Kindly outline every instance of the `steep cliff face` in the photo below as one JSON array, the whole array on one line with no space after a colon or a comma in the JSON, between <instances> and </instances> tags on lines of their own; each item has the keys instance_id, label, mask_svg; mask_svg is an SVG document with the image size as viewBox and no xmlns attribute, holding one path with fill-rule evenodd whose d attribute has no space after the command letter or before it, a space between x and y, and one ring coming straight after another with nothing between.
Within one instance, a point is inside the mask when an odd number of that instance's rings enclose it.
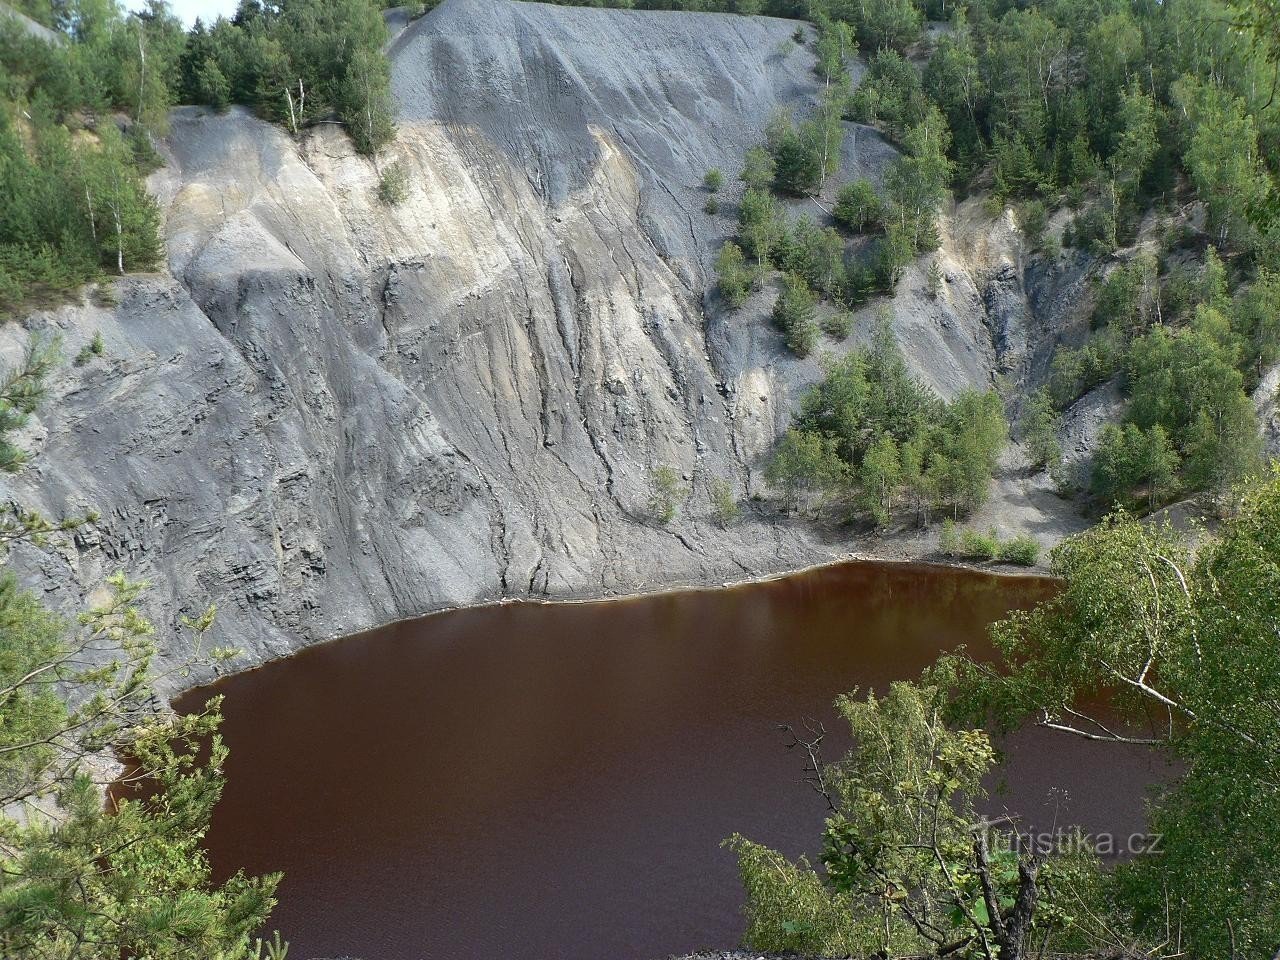
<instances>
[{"instance_id":1,"label":"steep cliff face","mask_svg":"<svg viewBox=\"0 0 1280 960\"><path fill-rule=\"evenodd\" d=\"M148 608L161 627L216 601L219 639L243 647L251 664L311 642L444 606L502 597L598 596L683 583L715 582L804 565L852 549L750 505L764 456L819 364L788 357L766 320L772 290L730 315L709 295L711 260L732 221L704 213L700 180L709 166L733 172L777 108L807 109L816 96L812 53L790 43L794 22L727 16L553 7L496 0L450 0L399 35L391 50L401 132L377 165L354 155L338 127L320 125L299 142L242 112L176 111L165 168L152 179L167 222L168 271L114 283L116 305L65 307L3 332L10 356L33 330L61 332L70 355L100 330L106 355L63 371L27 439L35 461L20 477L4 479L4 497L54 513L96 507L103 521L64 551L20 551L19 567L41 573L70 604L119 567L153 582ZM937 298L924 292L923 267L910 271L892 305L895 328L917 372L940 390L1033 378L1044 348L1066 321L1075 266L1034 277L1022 262L1015 229L962 208L949 217L941 260L947 282ZM1052 537L1070 510L1016 476L999 487L991 518ZM843 173L878 176L894 152L871 129L850 126ZM674 466L691 492L673 524L655 524L648 504L653 470ZM742 522L722 531L711 521L710 486L722 480L748 505ZM377 203L379 169L394 161L409 172L409 198L393 208Z\"/></svg>"}]
</instances>

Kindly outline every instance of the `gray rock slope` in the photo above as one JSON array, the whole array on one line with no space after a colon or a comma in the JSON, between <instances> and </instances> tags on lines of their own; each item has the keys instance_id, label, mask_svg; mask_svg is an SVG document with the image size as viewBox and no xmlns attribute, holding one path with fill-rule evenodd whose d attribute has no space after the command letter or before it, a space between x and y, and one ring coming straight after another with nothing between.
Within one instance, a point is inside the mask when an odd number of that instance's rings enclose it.
<instances>
[{"instance_id":1,"label":"gray rock slope","mask_svg":"<svg viewBox=\"0 0 1280 960\"><path fill-rule=\"evenodd\" d=\"M323 124L299 141L243 112L176 111L165 166L152 180L167 223L168 269L114 283L113 305L63 307L2 331L0 345L11 359L33 332L60 333L71 356L100 331L106 355L63 370L27 438L34 463L2 486L4 498L53 513L96 507L103 519L63 549L19 551L19 567L71 607L117 568L152 582L147 608L164 634L179 616L218 603L217 640L244 648L243 667L322 639L442 607L507 597L602 596L679 584L718 582L799 567L851 549L755 507L761 460L819 365L788 358L766 320L771 291L730 315L708 296L711 258L733 223L704 213L700 179L712 165L732 172L778 108L806 111L816 96L812 53L789 42L795 23L763 18L557 7L495 0L450 0L402 32L390 48L401 132L377 164L354 155L338 128ZM896 330L918 372L942 391L1033 375L1038 347L1058 322L1035 306L1013 228L958 209L949 219L940 261L948 282L937 298L924 293L923 265L909 274L892 306ZM1064 529L1048 496L1017 479L1001 488L992 519L1052 537ZM676 522L664 527L650 520L650 478L659 465L675 467L690 491ZM851 127L843 173L878 176L894 152L868 128ZM725 481L746 506L742 522L722 531L711 521L710 486ZM409 198L391 209L376 202L379 169L395 161L409 171ZM1071 271L1038 285L1051 291L1070 287Z\"/></svg>"}]
</instances>

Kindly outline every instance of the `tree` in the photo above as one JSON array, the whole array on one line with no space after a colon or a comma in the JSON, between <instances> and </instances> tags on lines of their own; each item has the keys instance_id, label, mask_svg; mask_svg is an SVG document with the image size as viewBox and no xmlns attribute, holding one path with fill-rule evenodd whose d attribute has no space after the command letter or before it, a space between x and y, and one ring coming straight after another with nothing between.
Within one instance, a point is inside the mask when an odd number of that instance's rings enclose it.
<instances>
[{"instance_id":1,"label":"tree","mask_svg":"<svg viewBox=\"0 0 1280 960\"><path fill-rule=\"evenodd\" d=\"M1209 85L1186 80L1175 86L1174 97L1188 119L1190 140L1183 159L1199 194L1206 202L1212 224L1217 230L1219 244L1233 243L1245 247L1253 240L1251 219L1270 194L1270 182L1258 155L1258 135L1253 119L1240 99Z\"/></svg>"},{"instance_id":2,"label":"tree","mask_svg":"<svg viewBox=\"0 0 1280 960\"><path fill-rule=\"evenodd\" d=\"M847 468L836 452L836 442L834 438L815 432L790 428L779 441L766 467L765 476L770 485L783 490L792 504L797 504L802 493L827 492L842 484L847 476Z\"/></svg>"},{"instance_id":3,"label":"tree","mask_svg":"<svg viewBox=\"0 0 1280 960\"><path fill-rule=\"evenodd\" d=\"M823 175L821 144L814 128L804 125L797 127L789 115L779 114L770 123L766 131L768 149L773 161L775 185L779 190L798 195L805 195L813 192L820 187Z\"/></svg>"},{"instance_id":4,"label":"tree","mask_svg":"<svg viewBox=\"0 0 1280 960\"><path fill-rule=\"evenodd\" d=\"M1162 425L1156 424L1145 430L1131 423L1122 426L1108 424L1104 429L1094 460L1093 486L1096 493L1107 502L1123 501L1141 487L1146 489L1148 509L1152 509L1174 489L1179 463L1179 459Z\"/></svg>"},{"instance_id":5,"label":"tree","mask_svg":"<svg viewBox=\"0 0 1280 960\"><path fill-rule=\"evenodd\" d=\"M884 234L876 245L874 253L874 271L876 279L886 292L892 292L901 279L906 266L911 263L915 253L912 231L896 220L887 225Z\"/></svg>"},{"instance_id":6,"label":"tree","mask_svg":"<svg viewBox=\"0 0 1280 960\"><path fill-rule=\"evenodd\" d=\"M123 275L127 270L150 268L159 258L159 214L155 203L133 168L129 149L115 126L108 124L100 132L101 148L91 163L95 183L91 190L97 193L103 210L108 219L105 230L100 234L103 253L113 257L117 273Z\"/></svg>"},{"instance_id":7,"label":"tree","mask_svg":"<svg viewBox=\"0 0 1280 960\"><path fill-rule=\"evenodd\" d=\"M872 183L865 178L860 178L843 186L839 191L832 215L836 221L854 233L860 233L869 228L879 226L883 217L883 204Z\"/></svg>"},{"instance_id":8,"label":"tree","mask_svg":"<svg viewBox=\"0 0 1280 960\"><path fill-rule=\"evenodd\" d=\"M782 289L775 303L771 316L774 326L781 332L788 347L795 355L802 358L808 356L816 345L819 332L815 320L816 299L803 278L789 273L783 278Z\"/></svg>"},{"instance_id":9,"label":"tree","mask_svg":"<svg viewBox=\"0 0 1280 960\"><path fill-rule=\"evenodd\" d=\"M216 61L211 57L206 57L197 70L195 78L195 93L199 100L221 112L229 105L231 96L230 84Z\"/></svg>"},{"instance_id":10,"label":"tree","mask_svg":"<svg viewBox=\"0 0 1280 960\"><path fill-rule=\"evenodd\" d=\"M714 480L710 487L710 495L712 507L712 515L717 525L724 529L736 522L740 514L740 508L730 483L724 480Z\"/></svg>"},{"instance_id":11,"label":"tree","mask_svg":"<svg viewBox=\"0 0 1280 960\"><path fill-rule=\"evenodd\" d=\"M390 90L390 73L388 61L380 49L360 48L353 53L347 66L346 73L338 87L337 106L357 150L365 154L374 154L391 140L395 135L394 110Z\"/></svg>"},{"instance_id":12,"label":"tree","mask_svg":"<svg viewBox=\"0 0 1280 960\"><path fill-rule=\"evenodd\" d=\"M651 490L649 509L656 520L664 525L675 519L678 506L685 498L688 492L676 470L669 466L663 465L654 469L650 478Z\"/></svg>"},{"instance_id":13,"label":"tree","mask_svg":"<svg viewBox=\"0 0 1280 960\"><path fill-rule=\"evenodd\" d=\"M923 19L919 8L909 0L853 0L849 5L849 17L859 43L864 49L874 51L887 46L902 52L919 37Z\"/></svg>"},{"instance_id":14,"label":"tree","mask_svg":"<svg viewBox=\"0 0 1280 960\"><path fill-rule=\"evenodd\" d=\"M1052 880L1092 871L1088 859L1057 852L1018 851L1006 821L989 821L977 812L984 795L983 780L995 764L990 738L980 729L958 729L946 724L946 701L937 686L896 682L880 697L853 692L837 699L836 707L852 732L853 748L837 763L825 763L819 754L825 731L815 730L812 740L794 739L809 754L808 780L828 808L821 859L826 876L818 875L805 859L795 863L737 834L726 842L737 853L747 895L748 945L757 950L789 950L851 956L968 953L991 960L1016 960L1029 954L1031 943L1052 933L1051 925L1036 922L1042 911L1052 916L1073 897Z\"/></svg>"},{"instance_id":15,"label":"tree","mask_svg":"<svg viewBox=\"0 0 1280 960\"><path fill-rule=\"evenodd\" d=\"M992 631L1003 660L996 671L959 657L945 660L940 674L955 697L953 716L995 715L1005 727L1025 719L1068 736L1134 744L1179 758L1181 774L1152 801L1152 828L1162 834L1161 848L1115 870L1113 929L1153 947L1172 935L1168 948L1215 960L1270 954L1280 939L1280 898L1267 852L1280 845L1280 713L1280 651L1273 632L1280 619L1280 577L1273 558L1280 554L1280 479L1273 477L1247 493L1218 536L1200 547L1193 561L1185 541L1167 525L1141 523L1119 512L1056 549L1052 571L1064 581L1063 592L1033 610L1013 614Z\"/></svg>"},{"instance_id":16,"label":"tree","mask_svg":"<svg viewBox=\"0 0 1280 960\"><path fill-rule=\"evenodd\" d=\"M1118 123L1119 131L1115 148L1108 162L1117 186L1117 191L1122 200L1131 201L1135 199L1144 178L1159 149L1156 102L1135 83L1121 96Z\"/></svg>"},{"instance_id":17,"label":"tree","mask_svg":"<svg viewBox=\"0 0 1280 960\"><path fill-rule=\"evenodd\" d=\"M759 263L766 261L785 231L784 216L778 204L766 190L750 187L745 192L739 207L739 238L745 251Z\"/></svg>"},{"instance_id":18,"label":"tree","mask_svg":"<svg viewBox=\"0 0 1280 960\"><path fill-rule=\"evenodd\" d=\"M744 157L744 164L739 178L746 186L748 190L767 191L775 177L774 161L769 151L762 147L758 146L748 149Z\"/></svg>"},{"instance_id":19,"label":"tree","mask_svg":"<svg viewBox=\"0 0 1280 960\"><path fill-rule=\"evenodd\" d=\"M1032 466L1037 469L1055 468L1061 461L1062 454L1058 436L1062 421L1054 409L1048 390L1041 388L1028 399L1021 421L1023 440Z\"/></svg>"},{"instance_id":20,"label":"tree","mask_svg":"<svg viewBox=\"0 0 1280 960\"><path fill-rule=\"evenodd\" d=\"M886 219L896 219L898 227L909 239L913 252L932 248L937 245L936 213L945 196L953 167L945 155L950 142L945 120L937 109L931 107L922 121L911 128L904 138L905 155L894 161L885 175L885 189L892 203Z\"/></svg>"},{"instance_id":21,"label":"tree","mask_svg":"<svg viewBox=\"0 0 1280 960\"><path fill-rule=\"evenodd\" d=\"M877 526L885 526L889 522L893 507L893 498L902 477L902 463L898 447L892 436L882 432L872 443L863 458L859 471L859 482L862 489L864 505L872 515Z\"/></svg>"},{"instance_id":22,"label":"tree","mask_svg":"<svg viewBox=\"0 0 1280 960\"><path fill-rule=\"evenodd\" d=\"M722 247L716 258L717 285L721 294L732 308L739 308L745 301L750 291L751 275L740 247L731 241L727 241Z\"/></svg>"},{"instance_id":23,"label":"tree","mask_svg":"<svg viewBox=\"0 0 1280 960\"><path fill-rule=\"evenodd\" d=\"M827 89L831 89L832 84L845 75L845 59L854 52L854 39L852 27L843 21L832 20L820 12L816 20L819 30L815 51L817 61L816 68Z\"/></svg>"},{"instance_id":24,"label":"tree","mask_svg":"<svg viewBox=\"0 0 1280 960\"><path fill-rule=\"evenodd\" d=\"M0 884L0 955L60 960L94 956L256 960L262 953L249 940L271 912L279 874L252 879L238 873L222 884L212 884L202 841L222 787L226 750L217 738L218 700L211 700L200 713L185 715L156 711L153 629L136 607L143 586L118 575L109 579L106 598L71 622L49 611L7 573L0 577ZM3 441L40 394L47 367L31 357L21 374L10 378L0 406ZM42 544L48 535L72 529L93 517L50 522L35 514L15 509L0 524L0 542ZM87 759L104 753L133 759L133 771L118 784L108 811L88 769ZM213 621L213 608L185 624L196 640L192 656L177 669L187 669L196 658L227 659L230 650L200 651L199 640ZM16 470L22 459L8 452L5 467ZM129 797L129 784L146 783L143 794Z\"/></svg>"},{"instance_id":25,"label":"tree","mask_svg":"<svg viewBox=\"0 0 1280 960\"><path fill-rule=\"evenodd\" d=\"M45 395L47 377L57 362L59 353L57 341L32 340L19 367L4 372L0 379L0 472L15 473L27 463L27 453L14 442L11 435L25 426L29 418Z\"/></svg>"}]
</instances>

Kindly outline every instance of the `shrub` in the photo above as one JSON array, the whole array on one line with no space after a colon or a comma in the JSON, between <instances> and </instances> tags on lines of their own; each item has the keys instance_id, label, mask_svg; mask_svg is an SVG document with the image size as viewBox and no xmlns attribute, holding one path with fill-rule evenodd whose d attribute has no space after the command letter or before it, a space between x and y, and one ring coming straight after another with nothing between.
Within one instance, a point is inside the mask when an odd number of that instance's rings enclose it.
<instances>
[{"instance_id":1,"label":"shrub","mask_svg":"<svg viewBox=\"0 0 1280 960\"><path fill-rule=\"evenodd\" d=\"M715 193L720 191L723 185L723 173L717 168L710 168L704 176L703 185L708 192Z\"/></svg>"},{"instance_id":2,"label":"shrub","mask_svg":"<svg viewBox=\"0 0 1280 960\"><path fill-rule=\"evenodd\" d=\"M960 535L960 555L972 559L996 560L1000 553L1000 545L998 537L993 533L986 535L971 529L965 529Z\"/></svg>"},{"instance_id":3,"label":"shrub","mask_svg":"<svg viewBox=\"0 0 1280 960\"><path fill-rule=\"evenodd\" d=\"M954 556L959 553L960 545L959 535L955 521L946 518L942 526L939 542L939 550L943 555Z\"/></svg>"},{"instance_id":4,"label":"shrub","mask_svg":"<svg viewBox=\"0 0 1280 960\"><path fill-rule=\"evenodd\" d=\"M83 365L93 358L102 356L105 350L105 344L101 332L97 331L92 338L77 354L74 361L75 365L79 366Z\"/></svg>"},{"instance_id":5,"label":"shrub","mask_svg":"<svg viewBox=\"0 0 1280 960\"><path fill-rule=\"evenodd\" d=\"M717 285L720 292L730 306L736 309L741 306L749 294L751 277L741 247L729 240L721 249L716 259Z\"/></svg>"},{"instance_id":6,"label":"shrub","mask_svg":"<svg viewBox=\"0 0 1280 960\"><path fill-rule=\"evenodd\" d=\"M714 196L709 196L706 201L703 208L705 213L712 216L719 214L719 204L718 199Z\"/></svg>"},{"instance_id":7,"label":"shrub","mask_svg":"<svg viewBox=\"0 0 1280 960\"><path fill-rule=\"evenodd\" d=\"M1040 246L1048 221L1048 212L1044 203L1038 200L1032 200L1023 205L1020 218L1023 232L1028 244L1032 249Z\"/></svg>"},{"instance_id":8,"label":"shrub","mask_svg":"<svg viewBox=\"0 0 1280 960\"><path fill-rule=\"evenodd\" d=\"M865 178L861 178L845 185L839 191L832 215L836 221L855 233L880 226L884 213L883 203L870 181Z\"/></svg>"},{"instance_id":9,"label":"shrub","mask_svg":"<svg viewBox=\"0 0 1280 960\"><path fill-rule=\"evenodd\" d=\"M651 495L649 503L650 510L656 520L664 524L670 523L675 518L679 502L683 499L686 492L679 475L672 467L663 465L654 469L651 478Z\"/></svg>"},{"instance_id":10,"label":"shrub","mask_svg":"<svg viewBox=\"0 0 1280 960\"><path fill-rule=\"evenodd\" d=\"M773 323L782 333L789 349L801 358L808 356L817 344L818 328L814 319L816 298L803 278L796 275L787 275L783 281L783 288L774 306L771 317Z\"/></svg>"},{"instance_id":11,"label":"shrub","mask_svg":"<svg viewBox=\"0 0 1280 960\"><path fill-rule=\"evenodd\" d=\"M930 296L935 299L938 297L941 291L944 278L941 268L936 259L931 262L926 274L926 285Z\"/></svg>"},{"instance_id":12,"label":"shrub","mask_svg":"<svg viewBox=\"0 0 1280 960\"><path fill-rule=\"evenodd\" d=\"M408 175L401 163L397 161L389 165L383 172L380 178L377 192L378 200L386 206L394 206L404 201L408 195Z\"/></svg>"},{"instance_id":13,"label":"shrub","mask_svg":"<svg viewBox=\"0 0 1280 960\"><path fill-rule=\"evenodd\" d=\"M1040 550L1040 545L1035 539L1027 535L1020 535L1005 543L1000 545L998 557L1001 562L1023 566L1033 566L1038 561Z\"/></svg>"},{"instance_id":14,"label":"shrub","mask_svg":"<svg viewBox=\"0 0 1280 960\"><path fill-rule=\"evenodd\" d=\"M730 483L724 480L716 480L711 484L710 493L713 517L718 526L725 529L738 519L740 512L739 506Z\"/></svg>"},{"instance_id":15,"label":"shrub","mask_svg":"<svg viewBox=\"0 0 1280 960\"><path fill-rule=\"evenodd\" d=\"M821 329L826 335L837 341L845 341L852 332L854 324L854 318L849 312L841 310L824 316L820 322Z\"/></svg>"}]
</instances>

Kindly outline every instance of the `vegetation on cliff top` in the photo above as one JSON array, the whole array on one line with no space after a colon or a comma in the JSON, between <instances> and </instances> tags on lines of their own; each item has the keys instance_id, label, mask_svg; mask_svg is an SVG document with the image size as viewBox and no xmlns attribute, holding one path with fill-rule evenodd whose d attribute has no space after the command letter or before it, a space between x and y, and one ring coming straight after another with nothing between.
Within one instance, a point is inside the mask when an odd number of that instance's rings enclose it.
<instances>
[{"instance_id":1,"label":"vegetation on cliff top","mask_svg":"<svg viewBox=\"0 0 1280 960\"><path fill-rule=\"evenodd\" d=\"M267 4L244 0L231 20L220 18L210 28L198 20L188 33L162 0L151 0L143 10L126 14L113 0L28 0L21 9L58 33L60 42L49 42L21 28L9 16L0 14L0 193L7 199L0 213L0 313L59 300L107 272L118 274L152 268L161 256L158 212L142 178L162 162L153 140L167 131L170 106L179 103L203 104L221 110L233 103L245 104L297 134L310 124L335 116L361 153L376 153L394 134L388 63L382 49L387 37L380 6L368 0L292 0Z\"/></svg>"}]
</instances>

